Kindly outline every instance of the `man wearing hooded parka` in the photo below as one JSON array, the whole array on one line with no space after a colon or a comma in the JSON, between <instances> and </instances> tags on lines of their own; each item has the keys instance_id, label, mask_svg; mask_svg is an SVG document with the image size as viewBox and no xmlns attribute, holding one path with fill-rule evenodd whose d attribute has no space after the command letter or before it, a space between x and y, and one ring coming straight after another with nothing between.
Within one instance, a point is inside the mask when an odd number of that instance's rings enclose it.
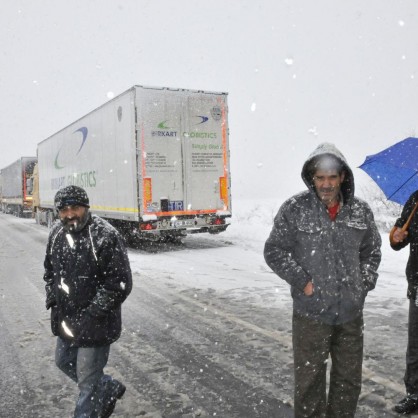
<instances>
[{"instance_id":1,"label":"man wearing hooded parka","mask_svg":"<svg viewBox=\"0 0 418 418\"><path fill-rule=\"evenodd\" d=\"M378 267L381 259L381 238L375 224L372 212L367 203L354 196L354 179L352 171L341 153L333 144L323 143L318 146L303 165L302 178L308 190L292 197L284 202L275 218L273 228L265 245L264 255L267 263L274 272L290 284L293 303L292 337L293 341L295 386L294 391L295 418L337 418L354 417L360 391L363 354L363 307L367 293L375 287ZM329 355L332 360L328 398L326 392L326 372Z\"/></svg>"}]
</instances>

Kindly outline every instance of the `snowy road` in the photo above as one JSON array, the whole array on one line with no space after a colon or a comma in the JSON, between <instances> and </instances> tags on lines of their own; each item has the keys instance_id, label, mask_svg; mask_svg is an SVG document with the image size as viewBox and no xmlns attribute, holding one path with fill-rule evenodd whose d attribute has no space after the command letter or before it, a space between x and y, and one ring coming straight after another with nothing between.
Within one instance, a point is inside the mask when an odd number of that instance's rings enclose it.
<instances>
[{"instance_id":1,"label":"snowy road","mask_svg":"<svg viewBox=\"0 0 418 418\"><path fill-rule=\"evenodd\" d=\"M227 232L218 236L190 236L183 244L147 249L130 249L129 254L134 274L134 290L124 305L124 331L120 340L112 346L108 371L129 386L126 394L115 410L114 417L188 417L257 418L291 417L293 382L290 322L291 304L287 285L270 272L263 260L261 252L262 240L241 228L239 232L232 225ZM1 361L0 398L0 417L28 418L71 417L76 391L73 383L63 376L54 365L53 356L55 340L50 334L48 313L44 309L43 271L42 264L48 231L31 220L17 219L9 215L0 214L0 354ZM366 334L363 388L357 417L386 417L397 416L389 410L403 393L402 379L406 336L406 308L403 288L385 291L396 273L401 284L404 259L397 270L393 272L393 262L383 263L381 291L369 297L365 311Z\"/></svg>"}]
</instances>

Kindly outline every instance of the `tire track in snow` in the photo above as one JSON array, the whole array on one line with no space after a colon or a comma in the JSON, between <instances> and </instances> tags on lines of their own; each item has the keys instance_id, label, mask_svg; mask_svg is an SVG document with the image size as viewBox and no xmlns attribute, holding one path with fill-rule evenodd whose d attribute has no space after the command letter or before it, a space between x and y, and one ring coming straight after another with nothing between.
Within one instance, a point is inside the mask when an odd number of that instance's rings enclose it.
<instances>
[{"instance_id":1,"label":"tire track in snow","mask_svg":"<svg viewBox=\"0 0 418 418\"><path fill-rule=\"evenodd\" d=\"M132 365L131 357L121 359L130 364L125 370L132 368L139 371L135 381L135 373L131 373L128 380L143 390L144 395L160 408L166 416L180 416L185 413L194 414L198 411L199 416L244 417L291 417L290 408L277 398L278 386L275 391L271 382L263 381L265 370L271 368L269 356L256 356L256 350L246 346L247 338L240 342L240 336L230 333L230 323L220 324L218 320L213 321L203 313L203 317L196 309L182 309L175 294L167 294L165 289L150 290L149 281L145 283L142 277L140 286L136 285L133 294L128 298L124 312L124 323L127 328L120 344L114 345L117 351L122 343L124 351L135 352L134 358L138 358L137 365ZM142 311L138 309L133 319L130 313L132 304L138 307L141 303L145 306ZM255 360L267 363L264 368L253 369ZM253 354L246 356L248 360L241 356L246 352Z\"/></svg>"},{"instance_id":2,"label":"tire track in snow","mask_svg":"<svg viewBox=\"0 0 418 418\"><path fill-rule=\"evenodd\" d=\"M229 304L214 297L210 298L209 295L205 295L205 301L201 301L202 297L193 297L189 296L184 292L179 292L178 290L165 288L164 292L171 295L171 297L181 299L185 305L179 304L174 305L179 309L186 312L190 309L186 305L194 305L201 311L209 311L217 317L222 318L259 335L275 341L281 346L291 349L292 343L290 332L276 330L263 327L243 319L230 312L225 309ZM363 365L363 382L362 393L359 400L365 404L364 409L369 410L364 416L370 417L374 416L369 414L377 407L382 408L383 412L375 416L398 416L391 411L394 402L387 402L388 392L391 393L391 397L395 399L399 399L404 396L404 387L397 382L382 376L375 371ZM147 289L153 288L155 294L162 293L162 289L152 279L147 281ZM294 404L290 399L289 404ZM276 350L281 349L276 346ZM373 407L368 407L369 403Z\"/></svg>"}]
</instances>

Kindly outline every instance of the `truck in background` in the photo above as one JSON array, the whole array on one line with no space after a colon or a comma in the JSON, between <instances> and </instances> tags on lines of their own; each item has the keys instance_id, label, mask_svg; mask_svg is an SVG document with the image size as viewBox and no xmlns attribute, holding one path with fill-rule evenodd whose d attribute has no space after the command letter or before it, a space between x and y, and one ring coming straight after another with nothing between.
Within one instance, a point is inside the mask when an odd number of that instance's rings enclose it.
<instances>
[{"instance_id":1,"label":"truck in background","mask_svg":"<svg viewBox=\"0 0 418 418\"><path fill-rule=\"evenodd\" d=\"M10 165L0 170L0 208L5 213L10 213L20 217L27 217L32 215L33 174L34 167L36 163L36 157L22 157Z\"/></svg>"},{"instance_id":2,"label":"truck in background","mask_svg":"<svg viewBox=\"0 0 418 418\"><path fill-rule=\"evenodd\" d=\"M230 166L227 94L192 90L135 86L38 144L37 153L38 162L34 211L37 222L50 225L54 219L54 196L58 189L72 184L84 187L90 198L92 212L106 219L128 236L141 238L175 240L189 233L207 232L217 233L225 230L228 225L227 218L231 217Z\"/></svg>"}]
</instances>

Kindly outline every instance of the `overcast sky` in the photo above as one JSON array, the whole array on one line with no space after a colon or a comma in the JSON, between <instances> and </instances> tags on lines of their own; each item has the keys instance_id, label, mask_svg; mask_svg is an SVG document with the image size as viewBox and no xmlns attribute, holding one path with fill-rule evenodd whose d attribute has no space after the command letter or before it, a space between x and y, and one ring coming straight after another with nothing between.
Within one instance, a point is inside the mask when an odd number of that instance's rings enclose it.
<instances>
[{"instance_id":1,"label":"overcast sky","mask_svg":"<svg viewBox=\"0 0 418 418\"><path fill-rule=\"evenodd\" d=\"M414 0L217 0L3 0L0 21L1 64L0 69L0 107L1 139L0 169L21 157L36 155L37 143L135 84L228 92L232 181L232 192L235 197L284 197L305 188L299 176L303 161L319 142L334 142L347 157L359 184L367 183L368 177L355 167L362 163L366 155L373 154L405 137L418 135L418 2Z\"/></svg>"}]
</instances>

